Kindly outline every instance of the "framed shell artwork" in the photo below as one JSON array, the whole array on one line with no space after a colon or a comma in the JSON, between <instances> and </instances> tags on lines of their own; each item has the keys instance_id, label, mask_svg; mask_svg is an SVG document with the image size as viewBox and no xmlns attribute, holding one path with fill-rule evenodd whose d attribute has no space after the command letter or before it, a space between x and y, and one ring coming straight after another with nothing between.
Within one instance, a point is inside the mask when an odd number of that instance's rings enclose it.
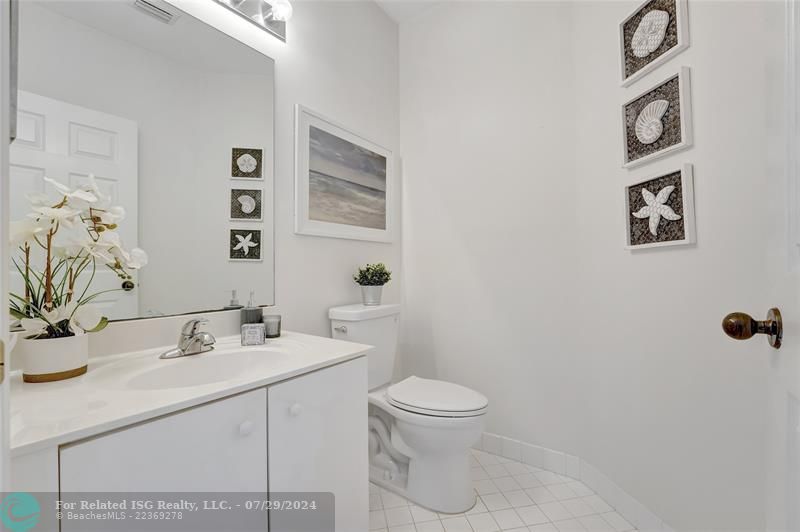
<instances>
[{"instance_id":1,"label":"framed shell artwork","mask_svg":"<svg viewBox=\"0 0 800 532\"><path fill-rule=\"evenodd\" d=\"M691 244L696 243L693 179L693 165L687 164L680 169L652 177L625 187L626 247L630 249L638 249Z\"/></svg>"},{"instance_id":2,"label":"framed shell artwork","mask_svg":"<svg viewBox=\"0 0 800 532\"><path fill-rule=\"evenodd\" d=\"M263 179L263 174L262 170L263 162L263 150L258 148L233 148L231 162L231 177L237 179L255 179L259 180Z\"/></svg>"},{"instance_id":3,"label":"framed shell artwork","mask_svg":"<svg viewBox=\"0 0 800 532\"><path fill-rule=\"evenodd\" d=\"M247 229L230 229L229 248L229 259L232 261L262 261L261 246L261 230Z\"/></svg>"},{"instance_id":4,"label":"framed shell artwork","mask_svg":"<svg viewBox=\"0 0 800 532\"><path fill-rule=\"evenodd\" d=\"M691 146L693 139L691 123L690 72L688 67L682 67L680 71L645 92L623 104L621 109L623 130L623 167L631 168Z\"/></svg>"},{"instance_id":5,"label":"framed shell artwork","mask_svg":"<svg viewBox=\"0 0 800 532\"><path fill-rule=\"evenodd\" d=\"M688 8L688 0L648 0L642 4L620 24L620 48L621 82L623 86L628 86L685 49L689 47Z\"/></svg>"},{"instance_id":6,"label":"framed shell artwork","mask_svg":"<svg viewBox=\"0 0 800 532\"><path fill-rule=\"evenodd\" d=\"M230 219L233 221L251 221L255 222L262 221L263 217L262 212L262 201L263 191L260 189L232 189L230 192Z\"/></svg>"}]
</instances>

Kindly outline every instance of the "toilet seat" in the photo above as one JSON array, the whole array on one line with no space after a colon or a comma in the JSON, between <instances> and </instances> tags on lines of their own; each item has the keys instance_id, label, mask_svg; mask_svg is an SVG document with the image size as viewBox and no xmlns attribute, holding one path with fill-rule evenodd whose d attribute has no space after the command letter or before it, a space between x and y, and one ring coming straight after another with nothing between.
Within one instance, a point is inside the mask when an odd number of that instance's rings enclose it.
<instances>
[{"instance_id":1,"label":"toilet seat","mask_svg":"<svg viewBox=\"0 0 800 532\"><path fill-rule=\"evenodd\" d=\"M388 387L386 397L388 403L402 410L423 415L439 417L470 417L482 415L486 412L488 405L488 399L483 395L471 389L449 382L421 378L413 376Z\"/></svg>"}]
</instances>

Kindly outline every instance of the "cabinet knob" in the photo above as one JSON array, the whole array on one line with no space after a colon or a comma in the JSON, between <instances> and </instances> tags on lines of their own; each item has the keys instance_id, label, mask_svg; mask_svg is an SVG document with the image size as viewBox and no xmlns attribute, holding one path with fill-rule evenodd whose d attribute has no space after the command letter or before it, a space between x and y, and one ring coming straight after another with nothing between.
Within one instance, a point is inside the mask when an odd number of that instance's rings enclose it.
<instances>
[{"instance_id":1,"label":"cabinet knob","mask_svg":"<svg viewBox=\"0 0 800 532\"><path fill-rule=\"evenodd\" d=\"M239 426L239 432L241 436L248 436L253 432L254 428L254 423L248 420L243 422Z\"/></svg>"},{"instance_id":2,"label":"cabinet knob","mask_svg":"<svg viewBox=\"0 0 800 532\"><path fill-rule=\"evenodd\" d=\"M301 414L303 409L302 405L298 403L295 403L289 407L289 413L290 415L295 417L300 415Z\"/></svg>"}]
</instances>

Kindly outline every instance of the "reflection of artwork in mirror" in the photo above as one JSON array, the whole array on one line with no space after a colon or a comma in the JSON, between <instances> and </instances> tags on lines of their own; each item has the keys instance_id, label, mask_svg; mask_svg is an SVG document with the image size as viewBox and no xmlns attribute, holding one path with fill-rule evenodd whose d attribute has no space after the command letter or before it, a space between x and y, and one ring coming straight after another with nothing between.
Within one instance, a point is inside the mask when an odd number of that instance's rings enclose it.
<instances>
[{"instance_id":1,"label":"reflection of artwork in mirror","mask_svg":"<svg viewBox=\"0 0 800 532\"><path fill-rule=\"evenodd\" d=\"M230 196L230 220L257 221L261 221L262 217L262 190L258 189L232 189Z\"/></svg>"},{"instance_id":2,"label":"reflection of artwork in mirror","mask_svg":"<svg viewBox=\"0 0 800 532\"><path fill-rule=\"evenodd\" d=\"M352 133L311 112L301 108L298 117L296 195L297 233L368 240L388 241L391 203L391 152Z\"/></svg>"},{"instance_id":3,"label":"reflection of artwork in mirror","mask_svg":"<svg viewBox=\"0 0 800 532\"><path fill-rule=\"evenodd\" d=\"M229 259L239 261L243 260L248 261L261 261L261 230L243 229L230 229L230 248Z\"/></svg>"},{"instance_id":4,"label":"reflection of artwork in mirror","mask_svg":"<svg viewBox=\"0 0 800 532\"><path fill-rule=\"evenodd\" d=\"M26 0L20 3L19 136L10 147L8 219L25 220L29 209L28 194L41 194L57 198L55 186L45 176L72 190L94 182L102 195L125 211L125 220L114 230L127 250L139 247L148 251L148 267L130 272L132 287L104 266L96 269L90 293L104 292L90 302L93 309L112 320L221 310L227 303L232 289L244 294L256 290L259 305L273 304L273 203L262 198L271 198L274 168L269 162L274 136L273 119L274 61L165 2L159 4L174 12L169 25L128 2ZM237 227L250 225L258 229L251 238L259 243L234 263L224 247L230 237L231 189L257 189L261 194L243 202ZM241 164L247 175L257 175L231 182L232 147L243 148ZM9 289L24 295L23 275L11 274ZM77 282L89 281L86 273Z\"/></svg>"},{"instance_id":5,"label":"reflection of artwork in mirror","mask_svg":"<svg viewBox=\"0 0 800 532\"><path fill-rule=\"evenodd\" d=\"M232 173L232 177L237 178L258 179L262 179L262 166L263 150L254 148L233 148L232 153L232 161L231 165Z\"/></svg>"}]
</instances>

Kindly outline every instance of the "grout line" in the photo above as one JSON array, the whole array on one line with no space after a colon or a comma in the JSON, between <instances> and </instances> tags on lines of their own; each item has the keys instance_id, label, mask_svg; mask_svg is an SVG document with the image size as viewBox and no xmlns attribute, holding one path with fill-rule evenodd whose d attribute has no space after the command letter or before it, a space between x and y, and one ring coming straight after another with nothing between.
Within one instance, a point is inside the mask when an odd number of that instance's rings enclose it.
<instances>
[{"instance_id":1,"label":"grout line","mask_svg":"<svg viewBox=\"0 0 800 532\"><path fill-rule=\"evenodd\" d=\"M449 532L444 526L445 521L454 519L467 528L457 528L458 532L487 532L516 530L535 531L538 524L554 526L569 524L571 530L580 530L583 525L581 520L597 524L598 520L611 531L622 532L636 531L631 524L610 504L579 480L481 450L472 450L471 471L480 470L482 479L472 481L476 487L494 491L478 495L476 506L480 511L473 510L453 515L436 513L436 519L417 521L411 510L415 504L374 484L370 484L370 493L377 493L381 508L372 511L380 511L386 526L372 532L409 532L430 528L429 523L438 523L440 527L434 530ZM412 521L402 525L389 526L387 512L407 507ZM514 506L505 494L522 492L531 500L531 504ZM502 490L494 480L511 479L517 484L526 483L529 487ZM384 507L383 496L386 492L393 498L402 498L404 504L388 508ZM543 490L551 496L552 500L540 499L541 503L536 503L529 494L534 493L544 495ZM587 499L604 509L609 511L597 512ZM505 475L490 478L489 470L500 474L505 469ZM510 464L516 464L511 468L520 472L514 475L507 468ZM498 520L498 513L500 521L510 523L503 529ZM587 495L577 494L572 486L584 493L591 493ZM559 498L555 492L560 492L563 497ZM598 500L606 505L601 506Z\"/></svg>"}]
</instances>

